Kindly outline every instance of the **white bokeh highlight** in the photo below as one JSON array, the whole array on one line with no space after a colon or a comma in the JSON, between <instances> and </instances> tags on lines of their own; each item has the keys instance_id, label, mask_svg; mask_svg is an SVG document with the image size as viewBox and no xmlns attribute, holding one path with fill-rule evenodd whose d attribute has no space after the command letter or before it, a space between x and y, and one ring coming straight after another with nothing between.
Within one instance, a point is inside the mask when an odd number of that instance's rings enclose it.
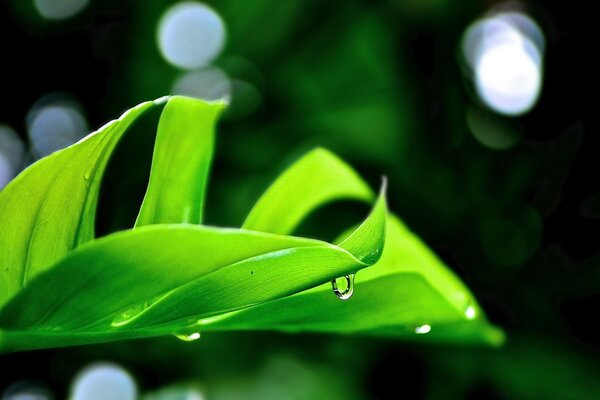
<instances>
[{"instance_id":1,"label":"white bokeh highlight","mask_svg":"<svg viewBox=\"0 0 600 400\"><path fill-rule=\"evenodd\" d=\"M542 31L530 17L520 12L502 12L473 23L467 30L463 39L463 55L472 72L476 91L483 102L493 110L504 115L515 116L528 112L538 100L543 82L543 55L545 43Z\"/></svg>"},{"instance_id":2,"label":"white bokeh highlight","mask_svg":"<svg viewBox=\"0 0 600 400\"><path fill-rule=\"evenodd\" d=\"M501 113L509 115L518 115L527 112L534 104L538 98L541 86L541 72L538 64L526 53L516 46L509 44L504 44L487 50L478 61L476 68L476 88L483 101L492 108Z\"/></svg>"},{"instance_id":3,"label":"white bokeh highlight","mask_svg":"<svg viewBox=\"0 0 600 400\"><path fill-rule=\"evenodd\" d=\"M415 333L418 334L426 334L430 332L431 330L431 326L427 324L423 325L422 325L415 328Z\"/></svg>"},{"instance_id":4,"label":"white bokeh highlight","mask_svg":"<svg viewBox=\"0 0 600 400\"><path fill-rule=\"evenodd\" d=\"M166 60L173 65L185 69L196 69L211 63L221 52L224 46L226 34L225 25L219 14L207 5L199 2L181 2L168 9L161 19L158 29L158 45L161 53Z\"/></svg>"},{"instance_id":5,"label":"white bokeh highlight","mask_svg":"<svg viewBox=\"0 0 600 400\"><path fill-rule=\"evenodd\" d=\"M502 12L495 17L498 19L504 21L521 32L526 37L533 42L540 53L544 53L546 44L545 43L545 39L542 31L538 24L531 18L522 12L514 11Z\"/></svg>"},{"instance_id":6,"label":"white bokeh highlight","mask_svg":"<svg viewBox=\"0 0 600 400\"><path fill-rule=\"evenodd\" d=\"M53 102L38 106L34 106L28 115L27 119L27 123L28 134L31 145L31 151L35 158L41 158L69 146L82 138L88 131L88 126L85 118L79 108L74 104L67 102Z\"/></svg>"},{"instance_id":7,"label":"white bokeh highlight","mask_svg":"<svg viewBox=\"0 0 600 400\"><path fill-rule=\"evenodd\" d=\"M476 311L474 307L469 305L465 311L465 316L470 320L474 319L476 316Z\"/></svg>"},{"instance_id":8,"label":"white bokeh highlight","mask_svg":"<svg viewBox=\"0 0 600 400\"><path fill-rule=\"evenodd\" d=\"M21 166L23 161L25 151L25 147L22 141L15 131L9 125L0 124L0 151L9 161L14 168L17 168Z\"/></svg>"},{"instance_id":9,"label":"white bokeh highlight","mask_svg":"<svg viewBox=\"0 0 600 400\"><path fill-rule=\"evenodd\" d=\"M136 400L138 395L137 387L133 379L129 373L118 365L110 363L97 363L89 366L82 370L76 377L72 384L70 400Z\"/></svg>"},{"instance_id":10,"label":"white bokeh highlight","mask_svg":"<svg viewBox=\"0 0 600 400\"><path fill-rule=\"evenodd\" d=\"M21 170L25 157L25 146L15 131L10 126L0 124L0 189L7 185Z\"/></svg>"},{"instance_id":11,"label":"white bokeh highlight","mask_svg":"<svg viewBox=\"0 0 600 400\"><path fill-rule=\"evenodd\" d=\"M6 125L0 124L0 190L19 173L24 162L25 152L25 146L19 137L13 129Z\"/></svg>"},{"instance_id":12,"label":"white bokeh highlight","mask_svg":"<svg viewBox=\"0 0 600 400\"><path fill-rule=\"evenodd\" d=\"M44 18L52 20L60 20L69 18L74 16L83 10L89 2L89 0L34 0L35 7L39 14Z\"/></svg>"},{"instance_id":13,"label":"white bokeh highlight","mask_svg":"<svg viewBox=\"0 0 600 400\"><path fill-rule=\"evenodd\" d=\"M26 381L20 381L11 385L2 393L1 400L54 400L54 396L43 384Z\"/></svg>"},{"instance_id":14,"label":"white bokeh highlight","mask_svg":"<svg viewBox=\"0 0 600 400\"><path fill-rule=\"evenodd\" d=\"M14 176L14 172L6 156L0 153L0 190L6 186L10 182Z\"/></svg>"},{"instance_id":15,"label":"white bokeh highlight","mask_svg":"<svg viewBox=\"0 0 600 400\"><path fill-rule=\"evenodd\" d=\"M224 72L215 67L208 67L203 69L185 73L176 80L171 91L174 94L187 96L209 101L218 100L230 101L232 92L232 85L230 80Z\"/></svg>"}]
</instances>

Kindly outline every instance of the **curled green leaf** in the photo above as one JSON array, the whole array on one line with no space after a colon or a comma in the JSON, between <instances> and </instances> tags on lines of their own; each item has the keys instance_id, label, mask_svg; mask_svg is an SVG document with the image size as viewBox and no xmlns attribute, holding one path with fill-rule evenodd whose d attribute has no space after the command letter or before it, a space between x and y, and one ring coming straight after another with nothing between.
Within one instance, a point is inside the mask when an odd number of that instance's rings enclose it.
<instances>
[{"instance_id":1,"label":"curled green leaf","mask_svg":"<svg viewBox=\"0 0 600 400\"><path fill-rule=\"evenodd\" d=\"M442 341L501 343L502 333L488 323L470 292L422 241L386 210L385 181L368 217L337 244L290 235L300 222L321 205L344 199L371 203L375 197L365 182L347 164L325 149L313 150L283 173L259 200L240 229L201 226L217 119L224 105L179 97L172 97L140 105L86 139L31 166L0 194L0 351L13 351L210 330L239 330L258 329L349 333ZM95 209L103 172L116 144L132 122L147 109L163 104L148 187L135 227L98 239L94 238ZM354 296L349 288L343 292L330 282L345 276L349 285L356 274Z\"/></svg>"}]
</instances>

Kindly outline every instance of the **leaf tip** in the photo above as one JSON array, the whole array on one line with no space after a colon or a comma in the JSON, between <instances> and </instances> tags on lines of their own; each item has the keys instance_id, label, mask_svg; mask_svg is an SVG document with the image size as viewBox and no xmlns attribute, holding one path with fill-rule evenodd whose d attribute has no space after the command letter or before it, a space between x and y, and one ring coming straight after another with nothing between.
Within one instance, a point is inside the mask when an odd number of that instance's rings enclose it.
<instances>
[{"instance_id":1,"label":"leaf tip","mask_svg":"<svg viewBox=\"0 0 600 400\"><path fill-rule=\"evenodd\" d=\"M172 96L168 95L164 95L166 96L163 96L154 100L153 103L156 105L162 105L167 103Z\"/></svg>"},{"instance_id":2,"label":"leaf tip","mask_svg":"<svg viewBox=\"0 0 600 400\"><path fill-rule=\"evenodd\" d=\"M381 177L380 196L380 197L385 199L387 194L388 182L388 178L386 175L382 175Z\"/></svg>"},{"instance_id":3,"label":"leaf tip","mask_svg":"<svg viewBox=\"0 0 600 400\"><path fill-rule=\"evenodd\" d=\"M165 96L162 98L155 100L156 101L160 100L164 102L171 103L185 103L192 104L201 105L209 109L214 109L217 114L219 114L229 106L229 102L225 99L211 100L210 101L186 96L178 95L174 95L170 96Z\"/></svg>"}]
</instances>

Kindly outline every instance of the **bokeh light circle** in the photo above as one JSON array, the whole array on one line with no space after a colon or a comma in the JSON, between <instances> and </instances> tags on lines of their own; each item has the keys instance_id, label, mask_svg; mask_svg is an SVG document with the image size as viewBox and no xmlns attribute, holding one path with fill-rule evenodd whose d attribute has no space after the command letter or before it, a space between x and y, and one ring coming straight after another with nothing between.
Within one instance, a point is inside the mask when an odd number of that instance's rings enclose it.
<instances>
[{"instance_id":1,"label":"bokeh light circle","mask_svg":"<svg viewBox=\"0 0 600 400\"><path fill-rule=\"evenodd\" d=\"M89 2L89 0L34 0L34 4L39 14L46 19L55 20L60 20L69 18L77 14L83 10Z\"/></svg>"},{"instance_id":2,"label":"bokeh light circle","mask_svg":"<svg viewBox=\"0 0 600 400\"><path fill-rule=\"evenodd\" d=\"M189 72L186 73L176 80L171 91L174 94L182 95L210 101L217 100L223 100L230 101L232 90L232 86L231 82L225 73L216 67L208 67L203 69Z\"/></svg>"},{"instance_id":3,"label":"bokeh light circle","mask_svg":"<svg viewBox=\"0 0 600 400\"><path fill-rule=\"evenodd\" d=\"M480 58L476 66L476 86L478 93L484 102L494 109L501 113L509 115L517 115L528 111L534 104L538 98L541 87L541 72L539 66L531 56L520 48L509 44L489 48Z\"/></svg>"},{"instance_id":4,"label":"bokeh light circle","mask_svg":"<svg viewBox=\"0 0 600 400\"><path fill-rule=\"evenodd\" d=\"M13 169L7 157L0 152L0 190L8 184L12 180L14 173Z\"/></svg>"},{"instance_id":5,"label":"bokeh light circle","mask_svg":"<svg viewBox=\"0 0 600 400\"><path fill-rule=\"evenodd\" d=\"M465 33L462 44L463 55L473 75L475 88L482 101L491 109L501 114L512 116L520 115L529 111L536 103L541 91L543 80L543 55L545 44L543 33L537 24L524 13L513 11L493 14L472 24Z\"/></svg>"},{"instance_id":6,"label":"bokeh light circle","mask_svg":"<svg viewBox=\"0 0 600 400\"><path fill-rule=\"evenodd\" d=\"M25 147L22 141L13 129L9 126L0 124L0 189L4 187L21 169L24 161Z\"/></svg>"},{"instance_id":7,"label":"bokeh light circle","mask_svg":"<svg viewBox=\"0 0 600 400\"><path fill-rule=\"evenodd\" d=\"M35 158L40 158L69 146L81 139L88 131L88 126L86 120L77 104L69 101L40 101L41 104L34 106L29 113L27 117L27 122L28 134L31 145L31 151Z\"/></svg>"},{"instance_id":8,"label":"bokeh light circle","mask_svg":"<svg viewBox=\"0 0 600 400\"><path fill-rule=\"evenodd\" d=\"M110 363L97 363L89 366L80 371L72 384L70 400L133 400L137 399L137 388L133 379L129 373L118 365Z\"/></svg>"},{"instance_id":9,"label":"bokeh light circle","mask_svg":"<svg viewBox=\"0 0 600 400\"><path fill-rule=\"evenodd\" d=\"M54 400L54 396L47 388L44 384L30 381L20 381L11 385L2 393L1 400Z\"/></svg>"},{"instance_id":10,"label":"bokeh light circle","mask_svg":"<svg viewBox=\"0 0 600 400\"><path fill-rule=\"evenodd\" d=\"M219 55L225 45L225 24L219 15L211 8L201 2L183 2L175 5L166 11L159 24L158 31L158 45L163 56L169 63L184 69L195 69L207 65Z\"/></svg>"}]
</instances>

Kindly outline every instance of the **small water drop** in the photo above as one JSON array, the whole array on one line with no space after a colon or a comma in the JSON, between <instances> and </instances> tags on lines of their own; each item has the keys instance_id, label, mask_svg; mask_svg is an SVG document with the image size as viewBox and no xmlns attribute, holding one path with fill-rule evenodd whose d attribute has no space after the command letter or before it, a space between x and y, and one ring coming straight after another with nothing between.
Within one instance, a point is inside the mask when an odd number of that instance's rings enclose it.
<instances>
[{"instance_id":1,"label":"small water drop","mask_svg":"<svg viewBox=\"0 0 600 400\"><path fill-rule=\"evenodd\" d=\"M350 299L353 294L354 290L354 280L355 274L351 274L343 277L346 281L346 288L342 291L339 290L337 282L340 278L336 278L331 281L334 294L341 300L346 300Z\"/></svg>"},{"instance_id":2,"label":"small water drop","mask_svg":"<svg viewBox=\"0 0 600 400\"><path fill-rule=\"evenodd\" d=\"M187 334L178 334L174 336L182 341L189 342L195 341L201 338L201 333L199 332L193 332L195 333Z\"/></svg>"},{"instance_id":3,"label":"small water drop","mask_svg":"<svg viewBox=\"0 0 600 400\"><path fill-rule=\"evenodd\" d=\"M127 324L147 308L146 304L139 304L124 311L118 314L113 320L111 324L113 327L117 327L122 326Z\"/></svg>"},{"instance_id":4,"label":"small water drop","mask_svg":"<svg viewBox=\"0 0 600 400\"><path fill-rule=\"evenodd\" d=\"M119 327L127 324L131 322L162 297L163 296L156 296L149 300L131 307L121 312L115 316L110 326Z\"/></svg>"},{"instance_id":5,"label":"small water drop","mask_svg":"<svg viewBox=\"0 0 600 400\"><path fill-rule=\"evenodd\" d=\"M470 305L466 308L465 312L465 316L470 320L475 318L476 314L476 310L474 306Z\"/></svg>"},{"instance_id":6,"label":"small water drop","mask_svg":"<svg viewBox=\"0 0 600 400\"><path fill-rule=\"evenodd\" d=\"M89 180L91 176L91 169L90 171L89 169L84 172L84 178L85 180Z\"/></svg>"},{"instance_id":7,"label":"small water drop","mask_svg":"<svg viewBox=\"0 0 600 400\"><path fill-rule=\"evenodd\" d=\"M427 324L419 326L418 325L415 329L415 333L418 334L425 334L430 332L431 330L431 326Z\"/></svg>"}]
</instances>

